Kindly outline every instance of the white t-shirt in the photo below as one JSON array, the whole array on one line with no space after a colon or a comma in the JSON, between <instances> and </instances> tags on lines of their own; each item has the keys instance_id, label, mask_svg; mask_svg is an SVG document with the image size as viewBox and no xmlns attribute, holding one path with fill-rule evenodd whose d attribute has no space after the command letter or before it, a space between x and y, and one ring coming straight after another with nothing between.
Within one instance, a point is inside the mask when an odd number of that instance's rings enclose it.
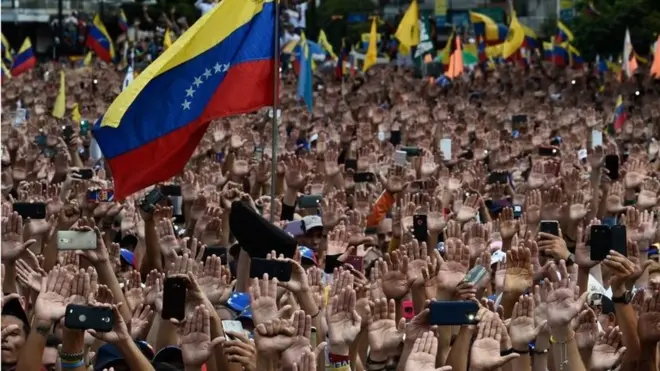
<instances>
[{"instance_id":1,"label":"white t-shirt","mask_svg":"<svg viewBox=\"0 0 660 371\"><path fill-rule=\"evenodd\" d=\"M295 28L306 28L306 17L307 3L303 1L303 3L295 5L295 10L291 9L287 9L286 11L287 17L288 15L289 23Z\"/></svg>"},{"instance_id":2,"label":"white t-shirt","mask_svg":"<svg viewBox=\"0 0 660 371\"><path fill-rule=\"evenodd\" d=\"M195 7L199 9L201 11L201 15L203 15L207 13L211 10L216 6L216 3L208 3L203 0L197 0L195 4Z\"/></svg>"}]
</instances>

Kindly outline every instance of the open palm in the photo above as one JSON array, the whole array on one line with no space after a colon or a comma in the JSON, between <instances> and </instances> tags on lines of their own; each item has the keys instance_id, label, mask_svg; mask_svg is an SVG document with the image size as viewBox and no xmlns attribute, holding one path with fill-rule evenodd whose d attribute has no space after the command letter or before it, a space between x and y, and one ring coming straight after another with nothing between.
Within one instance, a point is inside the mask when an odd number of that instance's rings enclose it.
<instances>
[{"instance_id":1,"label":"open palm","mask_svg":"<svg viewBox=\"0 0 660 371\"><path fill-rule=\"evenodd\" d=\"M441 266L438 272L437 278L439 289L448 292L453 292L458 284L465 278L466 269L463 265L457 262L444 262Z\"/></svg>"},{"instance_id":2,"label":"open palm","mask_svg":"<svg viewBox=\"0 0 660 371\"><path fill-rule=\"evenodd\" d=\"M351 344L359 332L360 330L360 321L355 321L353 314L352 314L347 311L340 311L330 315L328 320L329 332L329 339L331 344Z\"/></svg>"},{"instance_id":3,"label":"open palm","mask_svg":"<svg viewBox=\"0 0 660 371\"><path fill-rule=\"evenodd\" d=\"M402 332L398 331L395 321L390 319L382 319L375 321L369 325L369 330L368 335L370 348L375 352L393 350L400 344L403 336Z\"/></svg>"},{"instance_id":4,"label":"open palm","mask_svg":"<svg viewBox=\"0 0 660 371\"><path fill-rule=\"evenodd\" d=\"M436 370L435 366L436 358L434 355L428 353L422 352L418 352L410 355L406 361L405 367L405 371L434 371Z\"/></svg>"},{"instance_id":5,"label":"open palm","mask_svg":"<svg viewBox=\"0 0 660 371\"><path fill-rule=\"evenodd\" d=\"M383 274L382 288L385 295L388 298L400 299L407 293L410 287L407 275L401 272L397 271L390 271Z\"/></svg>"},{"instance_id":6,"label":"open palm","mask_svg":"<svg viewBox=\"0 0 660 371\"><path fill-rule=\"evenodd\" d=\"M502 358L500 354L500 342L492 338L483 338L475 341L472 346L473 347L470 358L470 363L475 369L482 370L490 370L500 366L502 363Z\"/></svg>"},{"instance_id":7,"label":"open palm","mask_svg":"<svg viewBox=\"0 0 660 371\"><path fill-rule=\"evenodd\" d=\"M576 317L580 310L581 306L575 298L574 293L571 289L565 288L561 288L553 291L548 295L548 320L551 327L556 327L565 325L571 322L572 319Z\"/></svg>"}]
</instances>

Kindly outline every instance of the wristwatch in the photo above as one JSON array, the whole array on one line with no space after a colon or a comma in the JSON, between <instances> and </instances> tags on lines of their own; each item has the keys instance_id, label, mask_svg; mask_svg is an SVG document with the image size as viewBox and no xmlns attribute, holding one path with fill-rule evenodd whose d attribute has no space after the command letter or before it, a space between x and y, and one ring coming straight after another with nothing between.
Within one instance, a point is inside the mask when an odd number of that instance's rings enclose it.
<instances>
[{"instance_id":1,"label":"wristwatch","mask_svg":"<svg viewBox=\"0 0 660 371\"><path fill-rule=\"evenodd\" d=\"M565 260L566 266L568 267L573 265L574 263L575 265L575 255L571 253L570 253L566 259Z\"/></svg>"},{"instance_id":2,"label":"wristwatch","mask_svg":"<svg viewBox=\"0 0 660 371\"><path fill-rule=\"evenodd\" d=\"M632 300L633 296L632 291L628 290L622 295L620 296L613 296L611 299L612 303L629 304Z\"/></svg>"}]
</instances>

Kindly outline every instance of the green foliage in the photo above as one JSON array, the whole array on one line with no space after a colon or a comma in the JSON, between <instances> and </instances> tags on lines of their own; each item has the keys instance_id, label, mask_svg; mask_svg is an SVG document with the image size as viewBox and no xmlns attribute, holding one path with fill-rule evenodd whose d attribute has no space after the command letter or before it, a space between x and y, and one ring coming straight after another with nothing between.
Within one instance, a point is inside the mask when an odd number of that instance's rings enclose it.
<instances>
[{"instance_id":1,"label":"green foliage","mask_svg":"<svg viewBox=\"0 0 660 371\"><path fill-rule=\"evenodd\" d=\"M359 41L362 33L369 32L370 26L369 22L357 24L348 24L345 17L350 13L365 13L369 15L373 14L376 6L372 0L324 0L316 11L316 18L318 27L324 29L330 42L337 51L341 44L342 37L346 37L346 45L352 45ZM333 16L342 16L344 19L337 19L333 20Z\"/></svg>"},{"instance_id":2,"label":"green foliage","mask_svg":"<svg viewBox=\"0 0 660 371\"><path fill-rule=\"evenodd\" d=\"M605 58L611 55L616 57L622 53L626 28L629 28L633 44L637 53L646 56L649 52L649 45L654 42L660 29L660 0L603 0L593 2L601 16L586 14L585 10L589 2L583 0L577 4L578 14L569 25L576 38L575 45L581 52L582 56L589 60L593 60L597 54Z\"/></svg>"}]
</instances>

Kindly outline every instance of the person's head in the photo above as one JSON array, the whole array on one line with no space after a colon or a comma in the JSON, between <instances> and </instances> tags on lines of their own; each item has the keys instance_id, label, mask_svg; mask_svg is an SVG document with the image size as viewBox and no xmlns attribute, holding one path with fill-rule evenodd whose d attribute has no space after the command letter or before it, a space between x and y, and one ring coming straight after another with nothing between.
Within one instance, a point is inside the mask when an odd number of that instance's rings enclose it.
<instances>
[{"instance_id":1,"label":"person's head","mask_svg":"<svg viewBox=\"0 0 660 371\"><path fill-rule=\"evenodd\" d=\"M7 331L6 335L2 340L1 346L2 364L14 364L18 361L21 350L25 343L29 331L29 324L27 316L22 307L19 299L11 299L2 307L1 325L2 331Z\"/></svg>"},{"instance_id":2,"label":"person's head","mask_svg":"<svg viewBox=\"0 0 660 371\"><path fill-rule=\"evenodd\" d=\"M614 310L614 306L610 298L606 296L599 293L593 293L589 295L587 302L596 315L599 323L603 329L606 329L613 326L616 326L616 318Z\"/></svg>"},{"instance_id":3,"label":"person's head","mask_svg":"<svg viewBox=\"0 0 660 371\"><path fill-rule=\"evenodd\" d=\"M60 339L58 339L55 335L49 334L46 339L46 345L44 351L42 355L42 364L44 368L48 371L53 371L57 370L58 362L59 358L58 347L61 343Z\"/></svg>"},{"instance_id":4,"label":"person's head","mask_svg":"<svg viewBox=\"0 0 660 371\"><path fill-rule=\"evenodd\" d=\"M314 215L303 217L302 221L304 234L298 239L301 245L307 246L313 250L318 251L323 237L323 225L321 217Z\"/></svg>"}]
</instances>

